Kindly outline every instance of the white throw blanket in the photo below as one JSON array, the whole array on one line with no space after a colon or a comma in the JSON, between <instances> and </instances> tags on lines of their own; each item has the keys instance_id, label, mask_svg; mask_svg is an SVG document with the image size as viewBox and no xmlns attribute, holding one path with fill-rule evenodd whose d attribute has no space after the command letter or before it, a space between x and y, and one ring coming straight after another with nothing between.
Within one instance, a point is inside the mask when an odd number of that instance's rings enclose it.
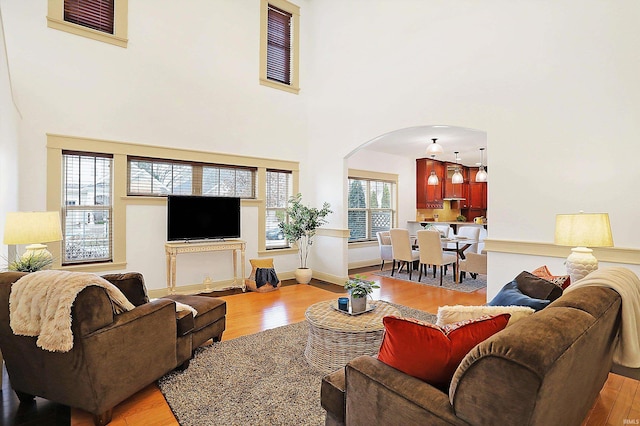
<instances>
[{"instance_id":1,"label":"white throw blanket","mask_svg":"<svg viewBox=\"0 0 640 426\"><path fill-rule=\"evenodd\" d=\"M67 352L73 348L73 336L71 328L71 309L78 293L88 286L98 286L104 288L112 302L113 311L117 314L135 308L117 287L106 280L94 274L52 270L33 272L22 277L12 285L9 302L10 308L10 325L15 335L32 336L38 336L36 345L45 350L53 352Z\"/></svg>"},{"instance_id":2,"label":"white throw blanket","mask_svg":"<svg viewBox=\"0 0 640 426\"><path fill-rule=\"evenodd\" d=\"M612 360L617 364L631 368L640 368L640 278L631 270L621 267L612 267L597 270L591 273L584 278L573 283L564 292L571 291L581 287L596 286L611 288L620 294L622 302L622 319Z\"/></svg>"}]
</instances>

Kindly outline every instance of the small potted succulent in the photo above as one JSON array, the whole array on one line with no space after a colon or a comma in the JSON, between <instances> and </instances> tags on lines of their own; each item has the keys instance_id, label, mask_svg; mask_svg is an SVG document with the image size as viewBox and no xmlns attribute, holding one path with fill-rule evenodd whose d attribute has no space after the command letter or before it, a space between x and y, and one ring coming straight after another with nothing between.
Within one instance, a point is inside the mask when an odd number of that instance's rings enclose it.
<instances>
[{"instance_id":1,"label":"small potted succulent","mask_svg":"<svg viewBox=\"0 0 640 426\"><path fill-rule=\"evenodd\" d=\"M368 280L362 275L356 274L355 276L347 280L344 287L350 294L351 313L358 313L366 310L366 303L367 297L374 291L372 290L381 287L374 281Z\"/></svg>"}]
</instances>

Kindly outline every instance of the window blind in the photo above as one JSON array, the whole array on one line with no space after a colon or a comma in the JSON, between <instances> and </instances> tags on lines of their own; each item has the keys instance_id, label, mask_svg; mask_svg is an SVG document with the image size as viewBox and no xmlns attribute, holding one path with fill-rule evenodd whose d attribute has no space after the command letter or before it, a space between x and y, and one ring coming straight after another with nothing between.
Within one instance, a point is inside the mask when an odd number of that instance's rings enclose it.
<instances>
[{"instance_id":1,"label":"window blind","mask_svg":"<svg viewBox=\"0 0 640 426\"><path fill-rule=\"evenodd\" d=\"M267 49L267 78L276 81L286 84L291 84L291 27L292 15L282 10L269 5L268 10Z\"/></svg>"},{"instance_id":2,"label":"window blind","mask_svg":"<svg viewBox=\"0 0 640 426\"><path fill-rule=\"evenodd\" d=\"M64 0L64 20L68 22L90 28L110 34L114 34L114 0Z\"/></svg>"}]
</instances>

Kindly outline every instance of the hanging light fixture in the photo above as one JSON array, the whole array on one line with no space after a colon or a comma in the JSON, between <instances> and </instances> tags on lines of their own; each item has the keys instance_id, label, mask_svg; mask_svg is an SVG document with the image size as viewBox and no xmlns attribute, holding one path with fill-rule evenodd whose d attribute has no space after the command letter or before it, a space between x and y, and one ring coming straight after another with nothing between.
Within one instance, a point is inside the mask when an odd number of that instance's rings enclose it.
<instances>
[{"instance_id":1,"label":"hanging light fixture","mask_svg":"<svg viewBox=\"0 0 640 426\"><path fill-rule=\"evenodd\" d=\"M452 183L455 184L460 184L464 182L464 180L463 176L460 172L460 170L458 164L458 151L454 152L456 156L456 166L454 174L452 176Z\"/></svg>"},{"instance_id":2,"label":"hanging light fixture","mask_svg":"<svg viewBox=\"0 0 640 426\"><path fill-rule=\"evenodd\" d=\"M479 169L476 175L475 180L477 182L487 182L488 173L485 171L484 164L483 152L485 148L481 147L480 149L479 147L481 154L481 161Z\"/></svg>"},{"instance_id":3,"label":"hanging light fixture","mask_svg":"<svg viewBox=\"0 0 640 426\"><path fill-rule=\"evenodd\" d=\"M428 178L427 183L429 185L434 186L439 184L439 179L435 171L435 156L433 153L431 156L433 164L433 168Z\"/></svg>"},{"instance_id":4,"label":"hanging light fixture","mask_svg":"<svg viewBox=\"0 0 640 426\"><path fill-rule=\"evenodd\" d=\"M426 152L428 155L432 155L441 154L444 152L442 146L436 142L438 138L434 138L432 139L433 143L428 145Z\"/></svg>"}]
</instances>

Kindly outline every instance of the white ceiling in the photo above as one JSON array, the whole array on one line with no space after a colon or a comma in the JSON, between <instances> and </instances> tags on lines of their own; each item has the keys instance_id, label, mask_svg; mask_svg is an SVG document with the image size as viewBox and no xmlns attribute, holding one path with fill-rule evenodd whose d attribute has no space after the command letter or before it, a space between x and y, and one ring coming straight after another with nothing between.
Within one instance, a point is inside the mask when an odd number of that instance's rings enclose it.
<instances>
[{"instance_id":1,"label":"white ceiling","mask_svg":"<svg viewBox=\"0 0 640 426\"><path fill-rule=\"evenodd\" d=\"M468 166L475 166L480 162L481 156L479 148L484 146L484 164L487 164L488 153L486 133L482 131L452 126L418 126L397 130L377 137L360 148L363 149L413 158L428 158L426 151L427 145L433 143L431 138L437 138L437 142L443 147L444 153L435 157L437 160L455 162L455 151L459 152L459 163Z\"/></svg>"}]
</instances>

